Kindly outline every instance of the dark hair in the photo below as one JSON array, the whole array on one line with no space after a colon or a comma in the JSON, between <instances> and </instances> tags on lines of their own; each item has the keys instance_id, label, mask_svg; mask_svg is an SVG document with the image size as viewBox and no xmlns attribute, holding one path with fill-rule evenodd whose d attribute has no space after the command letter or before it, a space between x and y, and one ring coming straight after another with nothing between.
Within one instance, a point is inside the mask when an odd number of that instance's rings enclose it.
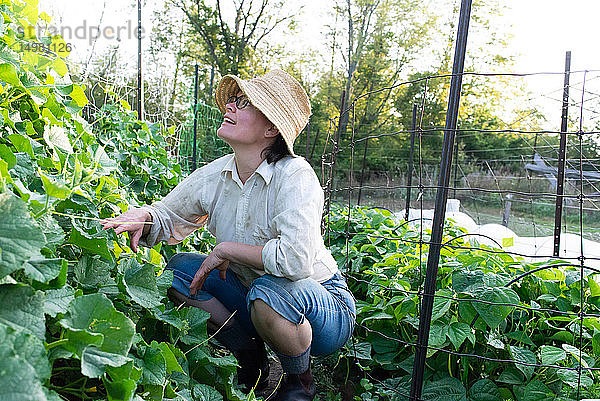
<instances>
[{"instance_id":1,"label":"dark hair","mask_svg":"<svg viewBox=\"0 0 600 401\"><path fill-rule=\"evenodd\" d=\"M275 163L280 160L284 157L291 154L281 134L279 134L273 143L264 149L261 153L265 158L269 164Z\"/></svg>"}]
</instances>

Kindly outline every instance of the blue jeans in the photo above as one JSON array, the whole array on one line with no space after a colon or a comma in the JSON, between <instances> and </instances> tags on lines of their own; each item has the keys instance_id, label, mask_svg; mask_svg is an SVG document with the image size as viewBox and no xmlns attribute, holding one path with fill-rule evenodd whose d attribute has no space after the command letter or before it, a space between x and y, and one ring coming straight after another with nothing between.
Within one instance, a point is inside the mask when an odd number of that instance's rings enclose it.
<instances>
[{"instance_id":1,"label":"blue jeans","mask_svg":"<svg viewBox=\"0 0 600 401\"><path fill-rule=\"evenodd\" d=\"M343 346L352 335L356 314L354 298L348 288L345 280L339 272L327 281L320 283L310 278L295 281L267 274L253 281L249 288L245 287L231 270L226 271L226 280L219 279L217 269L210 273L201 290L191 297L189 288L193 278L206 256L193 253L180 253L173 256L166 266L174 272L173 288L186 296L196 300L205 301L215 297L231 312L236 311L236 319L250 336L257 336L256 330L250 318L250 307L253 300L260 299L287 320L299 325L307 318L312 328L311 355L329 355Z\"/></svg>"}]
</instances>

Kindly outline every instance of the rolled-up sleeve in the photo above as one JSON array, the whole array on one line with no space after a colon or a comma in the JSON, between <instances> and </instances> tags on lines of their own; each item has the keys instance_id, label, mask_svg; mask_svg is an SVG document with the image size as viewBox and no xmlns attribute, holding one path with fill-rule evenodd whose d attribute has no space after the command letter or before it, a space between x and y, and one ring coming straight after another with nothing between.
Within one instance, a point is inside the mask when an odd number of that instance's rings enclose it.
<instances>
[{"instance_id":1,"label":"rolled-up sleeve","mask_svg":"<svg viewBox=\"0 0 600 401\"><path fill-rule=\"evenodd\" d=\"M146 246L153 246L159 242L166 241L170 244L174 244L180 242L193 232L201 227L206 219L206 213L202 205L203 175L200 168L187 177L179 184L164 198L160 201L156 202L151 205L143 206L152 216L153 224L148 234L140 239L140 244Z\"/></svg>"},{"instance_id":2,"label":"rolled-up sleeve","mask_svg":"<svg viewBox=\"0 0 600 401\"><path fill-rule=\"evenodd\" d=\"M265 272L275 276L284 277L294 281L309 277L313 274L313 266L318 247L320 236L320 225L323 206L323 192L318 180L312 169L302 169L283 180L275 201L272 226L277 233L277 237L268 241L264 246L262 252L262 259Z\"/></svg>"}]
</instances>

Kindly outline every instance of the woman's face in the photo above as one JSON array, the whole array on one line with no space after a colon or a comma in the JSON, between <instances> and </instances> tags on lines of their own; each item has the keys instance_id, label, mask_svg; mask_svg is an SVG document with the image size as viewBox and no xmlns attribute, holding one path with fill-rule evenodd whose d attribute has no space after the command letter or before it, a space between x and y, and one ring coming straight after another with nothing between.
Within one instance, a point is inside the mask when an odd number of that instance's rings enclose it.
<instances>
[{"instance_id":1,"label":"woman's face","mask_svg":"<svg viewBox=\"0 0 600 401\"><path fill-rule=\"evenodd\" d=\"M270 122L257 108L250 104L246 96L239 90L235 98L231 97L226 106L226 110L223 121L220 127L217 131L217 135L230 145L235 151L252 150L256 150L260 152L273 141L273 135L270 131L278 131L272 129L273 125Z\"/></svg>"}]
</instances>

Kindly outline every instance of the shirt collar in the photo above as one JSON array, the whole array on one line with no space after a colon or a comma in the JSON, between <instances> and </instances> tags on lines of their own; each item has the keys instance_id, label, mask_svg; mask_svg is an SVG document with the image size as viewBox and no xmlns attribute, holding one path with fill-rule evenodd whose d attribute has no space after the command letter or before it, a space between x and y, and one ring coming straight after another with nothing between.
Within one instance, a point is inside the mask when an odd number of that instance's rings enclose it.
<instances>
[{"instance_id":1,"label":"shirt collar","mask_svg":"<svg viewBox=\"0 0 600 401\"><path fill-rule=\"evenodd\" d=\"M262 160L264 161L260 164L254 174L259 174L263 179L267 185L269 184L273 175L275 166L273 164L269 164L266 160ZM222 169L222 174L226 172L230 172L233 180L241 187L243 186L237 172L235 161L235 157L233 154L230 159Z\"/></svg>"}]
</instances>

